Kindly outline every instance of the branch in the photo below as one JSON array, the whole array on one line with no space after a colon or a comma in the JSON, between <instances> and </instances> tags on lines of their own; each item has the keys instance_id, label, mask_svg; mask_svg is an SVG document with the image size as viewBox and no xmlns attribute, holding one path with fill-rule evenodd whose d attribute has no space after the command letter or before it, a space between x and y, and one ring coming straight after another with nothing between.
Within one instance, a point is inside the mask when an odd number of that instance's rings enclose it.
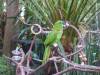
<instances>
[{"instance_id":1,"label":"branch","mask_svg":"<svg viewBox=\"0 0 100 75\"><path fill-rule=\"evenodd\" d=\"M66 72L73 70L81 71L86 72L100 72L100 67L98 67L90 65L82 65L71 62L70 62L66 60L65 59L64 57L62 60L62 61L67 64L71 66L62 71L55 74L53 75L61 75Z\"/></svg>"},{"instance_id":2,"label":"branch","mask_svg":"<svg viewBox=\"0 0 100 75\"><path fill-rule=\"evenodd\" d=\"M40 66L33 70L32 70L30 74L33 74L45 66L53 60L49 60L44 64L40 65Z\"/></svg>"},{"instance_id":3,"label":"branch","mask_svg":"<svg viewBox=\"0 0 100 75\"><path fill-rule=\"evenodd\" d=\"M62 74L75 69L73 68L75 67L70 67L60 72L58 72L55 74L52 75L62 75Z\"/></svg>"}]
</instances>

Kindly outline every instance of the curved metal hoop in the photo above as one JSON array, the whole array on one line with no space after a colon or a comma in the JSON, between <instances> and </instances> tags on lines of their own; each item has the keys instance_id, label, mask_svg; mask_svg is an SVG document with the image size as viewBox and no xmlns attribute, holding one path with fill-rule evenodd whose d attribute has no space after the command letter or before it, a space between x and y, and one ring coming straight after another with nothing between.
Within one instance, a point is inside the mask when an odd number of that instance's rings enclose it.
<instances>
[{"instance_id":1,"label":"curved metal hoop","mask_svg":"<svg viewBox=\"0 0 100 75\"><path fill-rule=\"evenodd\" d=\"M40 34L42 31L42 29L40 25L38 24L33 24L31 27L31 32L36 35ZM34 31L34 27L37 26L39 29L39 31L37 32Z\"/></svg>"},{"instance_id":2,"label":"curved metal hoop","mask_svg":"<svg viewBox=\"0 0 100 75\"><path fill-rule=\"evenodd\" d=\"M79 56L82 62L83 64L83 62L86 63L87 61L86 55L84 54L83 49L85 44L84 43L84 39L83 39L81 34L79 30L73 25L69 24L66 20L64 27L64 29L69 28L71 28L75 30L78 35L78 42L76 46L76 49L77 47L78 51L72 53L65 56L62 55L64 54L58 53L65 58L71 56L76 55L74 54L79 54Z\"/></svg>"},{"instance_id":3,"label":"curved metal hoop","mask_svg":"<svg viewBox=\"0 0 100 75\"><path fill-rule=\"evenodd\" d=\"M78 42L79 40L77 47L78 47L82 46L84 49L84 41L80 32L75 26L70 24L66 21L64 26L65 28L65 29L70 27L71 28L75 30L78 35ZM79 45L80 45L81 46L79 46Z\"/></svg>"}]
</instances>

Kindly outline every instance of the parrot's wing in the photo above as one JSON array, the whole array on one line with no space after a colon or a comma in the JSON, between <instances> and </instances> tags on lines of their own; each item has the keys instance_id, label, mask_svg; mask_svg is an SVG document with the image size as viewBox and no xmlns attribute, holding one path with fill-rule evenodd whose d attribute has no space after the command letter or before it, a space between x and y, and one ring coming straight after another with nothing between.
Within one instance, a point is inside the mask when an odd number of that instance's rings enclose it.
<instances>
[{"instance_id":1,"label":"parrot's wing","mask_svg":"<svg viewBox=\"0 0 100 75\"><path fill-rule=\"evenodd\" d=\"M49 46L45 48L45 53L44 51L43 59L42 63L48 62L47 61L50 56L51 52L51 51Z\"/></svg>"},{"instance_id":2,"label":"parrot's wing","mask_svg":"<svg viewBox=\"0 0 100 75\"><path fill-rule=\"evenodd\" d=\"M45 47L46 46L50 45L54 43L57 37L57 34L52 31L53 32L50 32L46 38L45 42L44 43Z\"/></svg>"},{"instance_id":3,"label":"parrot's wing","mask_svg":"<svg viewBox=\"0 0 100 75\"><path fill-rule=\"evenodd\" d=\"M60 41L61 37L62 37L63 31L59 31L57 35L57 37L56 41Z\"/></svg>"}]
</instances>

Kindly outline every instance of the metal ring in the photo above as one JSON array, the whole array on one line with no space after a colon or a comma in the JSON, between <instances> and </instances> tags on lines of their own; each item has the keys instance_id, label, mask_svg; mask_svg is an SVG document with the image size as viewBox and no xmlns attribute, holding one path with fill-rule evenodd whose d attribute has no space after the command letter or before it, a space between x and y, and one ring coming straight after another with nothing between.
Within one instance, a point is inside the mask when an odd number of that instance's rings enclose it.
<instances>
[{"instance_id":1,"label":"metal ring","mask_svg":"<svg viewBox=\"0 0 100 75\"><path fill-rule=\"evenodd\" d=\"M31 32L36 35L40 34L42 30L41 26L38 24L33 24L31 27ZM40 31L36 32L33 30L36 25L39 29L39 30Z\"/></svg>"}]
</instances>

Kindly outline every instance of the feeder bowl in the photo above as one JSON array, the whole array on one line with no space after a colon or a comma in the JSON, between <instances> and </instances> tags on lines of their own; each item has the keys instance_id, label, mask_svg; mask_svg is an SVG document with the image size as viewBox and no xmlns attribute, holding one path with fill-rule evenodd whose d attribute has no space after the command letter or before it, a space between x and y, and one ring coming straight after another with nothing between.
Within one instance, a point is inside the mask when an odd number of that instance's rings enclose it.
<instances>
[{"instance_id":1,"label":"feeder bowl","mask_svg":"<svg viewBox=\"0 0 100 75\"><path fill-rule=\"evenodd\" d=\"M14 56L18 56L21 55L21 52L17 50L13 50L12 53Z\"/></svg>"}]
</instances>

